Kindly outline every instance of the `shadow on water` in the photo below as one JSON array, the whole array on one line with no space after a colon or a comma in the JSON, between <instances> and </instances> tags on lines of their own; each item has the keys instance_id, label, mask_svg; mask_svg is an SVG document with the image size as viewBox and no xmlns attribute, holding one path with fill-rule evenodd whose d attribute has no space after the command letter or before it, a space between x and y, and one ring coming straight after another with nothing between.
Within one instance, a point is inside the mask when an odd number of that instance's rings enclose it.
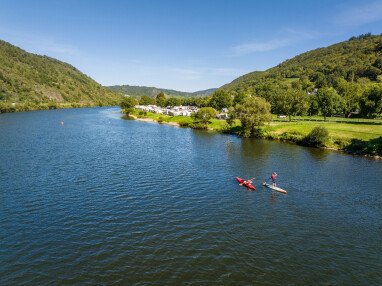
<instances>
[{"instance_id":1,"label":"shadow on water","mask_svg":"<svg viewBox=\"0 0 382 286\"><path fill-rule=\"evenodd\" d=\"M242 154L246 157L251 157L255 158L260 157L268 157L270 152L270 148L271 148L270 144L264 140L260 139L246 138L242 138L241 141L241 150Z\"/></svg>"},{"instance_id":2,"label":"shadow on water","mask_svg":"<svg viewBox=\"0 0 382 286\"><path fill-rule=\"evenodd\" d=\"M311 157L312 158L315 160L319 161L323 161L327 160L328 157L330 152L333 152L328 150L311 147L304 147L307 151Z\"/></svg>"}]
</instances>

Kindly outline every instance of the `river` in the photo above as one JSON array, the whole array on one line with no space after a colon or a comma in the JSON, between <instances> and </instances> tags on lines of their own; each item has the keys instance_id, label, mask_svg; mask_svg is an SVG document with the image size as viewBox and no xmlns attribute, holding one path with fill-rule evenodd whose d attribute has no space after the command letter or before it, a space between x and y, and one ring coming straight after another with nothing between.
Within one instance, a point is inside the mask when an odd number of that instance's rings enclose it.
<instances>
[{"instance_id":1,"label":"river","mask_svg":"<svg viewBox=\"0 0 382 286\"><path fill-rule=\"evenodd\" d=\"M87 108L17 113L0 115L0 285L238 285L382 285L382 162L332 151L315 149L271 141L247 139L184 128L122 119L118 108ZM272 171L278 172L278 185L289 191L286 196L261 187L261 182L269 177ZM235 176L247 178L255 177L256 191L248 191L236 183Z\"/></svg>"}]
</instances>

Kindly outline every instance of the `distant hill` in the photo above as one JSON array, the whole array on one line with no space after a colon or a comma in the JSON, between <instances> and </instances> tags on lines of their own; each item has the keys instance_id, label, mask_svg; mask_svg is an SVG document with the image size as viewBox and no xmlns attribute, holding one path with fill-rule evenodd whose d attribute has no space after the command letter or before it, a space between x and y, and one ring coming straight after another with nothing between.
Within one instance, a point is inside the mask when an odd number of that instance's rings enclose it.
<instances>
[{"instance_id":1,"label":"distant hill","mask_svg":"<svg viewBox=\"0 0 382 286\"><path fill-rule=\"evenodd\" d=\"M81 105L111 105L118 104L121 96L105 88L89 77L82 73L74 67L68 64L49 57L29 53L0 39L0 103L21 103L33 105L50 102L59 103L77 103Z\"/></svg>"},{"instance_id":2,"label":"distant hill","mask_svg":"<svg viewBox=\"0 0 382 286\"><path fill-rule=\"evenodd\" d=\"M353 37L346 41L335 44L328 47L317 49L303 53L276 66L265 71L257 71L246 74L223 86L221 88L233 94L243 92L253 92L261 95L264 91L278 85L291 85L295 82L306 83L310 81L312 87L331 86L335 86L340 78L349 82L364 84L382 81L382 36L378 35L364 34L357 37Z\"/></svg>"},{"instance_id":3,"label":"distant hill","mask_svg":"<svg viewBox=\"0 0 382 286\"><path fill-rule=\"evenodd\" d=\"M166 89L153 87L140 86L120 85L116 85L114 86L108 86L107 88L113 91L117 92L121 94L133 96L144 96L155 97L158 93L163 92L168 96L189 97L206 96L211 94L217 89L213 88L209 89L200 91L192 92L186 92L178 91L170 89Z\"/></svg>"}]
</instances>

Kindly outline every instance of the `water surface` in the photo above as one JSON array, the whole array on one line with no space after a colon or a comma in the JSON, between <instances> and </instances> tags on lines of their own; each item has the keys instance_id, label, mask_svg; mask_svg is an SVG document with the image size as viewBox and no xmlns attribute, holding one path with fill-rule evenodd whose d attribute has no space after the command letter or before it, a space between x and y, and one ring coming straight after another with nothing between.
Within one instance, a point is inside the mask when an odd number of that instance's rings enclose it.
<instances>
[{"instance_id":1,"label":"water surface","mask_svg":"<svg viewBox=\"0 0 382 286\"><path fill-rule=\"evenodd\" d=\"M246 139L163 125L121 119L118 108L96 108L43 111L0 115L0 285L96 285L354 285L382 285L382 197L382 163L360 157L269 141ZM288 195L277 194L273 198L270 191L261 187L261 180L269 178L271 171L278 171L278 185L288 190ZM254 177L257 191L249 192L234 181L235 176Z\"/></svg>"}]
</instances>

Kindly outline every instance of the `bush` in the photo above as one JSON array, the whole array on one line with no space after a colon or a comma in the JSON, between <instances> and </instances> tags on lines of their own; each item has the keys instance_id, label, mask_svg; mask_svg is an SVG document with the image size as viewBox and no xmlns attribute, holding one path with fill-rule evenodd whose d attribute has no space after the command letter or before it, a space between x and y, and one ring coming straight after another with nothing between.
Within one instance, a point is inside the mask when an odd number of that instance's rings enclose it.
<instances>
[{"instance_id":1,"label":"bush","mask_svg":"<svg viewBox=\"0 0 382 286\"><path fill-rule=\"evenodd\" d=\"M323 147L328 140L329 138L329 133L327 129L325 127L321 126L316 126L302 141L302 143L305 145L315 147Z\"/></svg>"},{"instance_id":2,"label":"bush","mask_svg":"<svg viewBox=\"0 0 382 286\"><path fill-rule=\"evenodd\" d=\"M338 146L339 149L345 149L350 143L350 141L348 139L336 137L337 138L333 138L333 143L337 146Z\"/></svg>"},{"instance_id":3,"label":"bush","mask_svg":"<svg viewBox=\"0 0 382 286\"><path fill-rule=\"evenodd\" d=\"M179 126L182 127L190 127L190 123L188 122L179 122Z\"/></svg>"},{"instance_id":4,"label":"bush","mask_svg":"<svg viewBox=\"0 0 382 286\"><path fill-rule=\"evenodd\" d=\"M208 130L206 129L208 129L208 125L204 123L200 122L194 122L188 125L188 126L194 129Z\"/></svg>"},{"instance_id":5,"label":"bush","mask_svg":"<svg viewBox=\"0 0 382 286\"><path fill-rule=\"evenodd\" d=\"M294 143L299 142L302 140L303 136L300 132L296 131L293 131L289 132L283 132L279 137L279 138L281 141L294 142Z\"/></svg>"},{"instance_id":6,"label":"bush","mask_svg":"<svg viewBox=\"0 0 382 286\"><path fill-rule=\"evenodd\" d=\"M165 120L166 119L162 116L160 116L157 121L159 123L163 123Z\"/></svg>"}]
</instances>

